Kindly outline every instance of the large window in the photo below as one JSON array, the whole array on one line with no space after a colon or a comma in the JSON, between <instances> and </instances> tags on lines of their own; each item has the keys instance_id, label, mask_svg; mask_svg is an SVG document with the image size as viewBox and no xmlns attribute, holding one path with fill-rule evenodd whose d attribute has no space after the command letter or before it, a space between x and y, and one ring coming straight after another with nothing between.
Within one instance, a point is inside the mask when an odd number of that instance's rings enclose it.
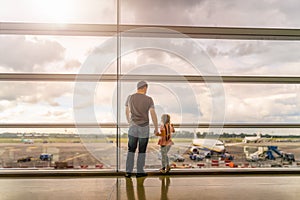
<instances>
[{"instance_id":1,"label":"large window","mask_svg":"<svg viewBox=\"0 0 300 200\"><path fill-rule=\"evenodd\" d=\"M263 1L249 4L236 1L192 1L188 2L172 1L42 1L34 0L22 2L0 0L0 141L1 167L25 168L50 168L103 169L113 171L124 171L127 152L128 126L125 115L125 102L128 95L136 92L136 82L143 79L149 82L148 96L153 97L158 118L165 113L169 113L175 126L174 145L169 153L173 168L232 167L292 167L297 166L300 155L297 145L300 139L299 111L300 76L299 43L300 37L297 2ZM161 161L157 137L151 134L147 154L146 169L159 169Z\"/></svg>"}]
</instances>

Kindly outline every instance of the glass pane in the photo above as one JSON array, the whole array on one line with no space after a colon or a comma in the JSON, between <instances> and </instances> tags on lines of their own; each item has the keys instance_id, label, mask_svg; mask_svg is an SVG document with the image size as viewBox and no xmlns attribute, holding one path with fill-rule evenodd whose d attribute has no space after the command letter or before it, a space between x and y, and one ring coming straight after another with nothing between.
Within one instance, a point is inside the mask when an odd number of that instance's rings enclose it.
<instances>
[{"instance_id":1,"label":"glass pane","mask_svg":"<svg viewBox=\"0 0 300 200\"><path fill-rule=\"evenodd\" d=\"M105 169L116 170L116 162L115 129L111 129L109 134L100 134L91 130L93 129L85 129L85 134L79 134L83 132L77 129L63 128L16 128L6 129L2 128L0 131L0 152L1 158L0 162L1 168L30 168L67 169L71 168L76 169Z\"/></svg>"},{"instance_id":2,"label":"glass pane","mask_svg":"<svg viewBox=\"0 0 300 200\"><path fill-rule=\"evenodd\" d=\"M279 1L281 0L267 1L255 0L250 2L246 2L238 0L228 1L219 0L199 1L177 1L170 0L164 1L157 0L153 1L149 1L129 0L121 3L121 22L125 24L161 25L199 26L222 27L275 27L296 28L300 25L298 8L300 2L294 1Z\"/></svg>"},{"instance_id":3,"label":"glass pane","mask_svg":"<svg viewBox=\"0 0 300 200\"><path fill-rule=\"evenodd\" d=\"M171 169L176 169L187 170L203 168L251 168L292 167L296 167L299 160L300 152L298 146L300 134L299 129L280 129L276 128L266 129L257 128L251 129L223 129L212 132L207 129L191 129L179 130L175 128L175 133L171 136L174 143L168 152L169 162ZM146 169L151 170L161 168L162 163L161 158L161 150L158 144L159 137L153 135L149 140L146 157ZM122 159L122 165L121 169L125 169L125 155ZM126 140L122 140L121 146L126 147ZM222 132L222 135L215 135L216 132ZM123 134L122 138L126 138L128 134Z\"/></svg>"},{"instance_id":4,"label":"glass pane","mask_svg":"<svg viewBox=\"0 0 300 200\"><path fill-rule=\"evenodd\" d=\"M297 108L298 108L300 103L299 99L300 89L299 85L289 84L290 85L282 84L278 85L270 84L265 85L259 84L225 84L224 86L226 93L226 122L270 122L279 123L283 122L288 123L295 123L299 122L299 116Z\"/></svg>"},{"instance_id":5,"label":"glass pane","mask_svg":"<svg viewBox=\"0 0 300 200\"><path fill-rule=\"evenodd\" d=\"M101 83L100 87L96 89L97 82L93 83L95 87L87 87L80 91L78 89L78 84L83 84L84 86L91 85L83 82L72 83L64 82L6 82L4 81L0 83L1 92L0 109L1 110L0 117L2 123L73 123L75 118L75 122L80 123L95 123L114 122L115 116L112 111L116 104L113 94L115 90L115 83ZM81 118L77 115L79 111L90 111L91 108L92 112L89 112ZM84 103L79 100L81 100L80 95L85 95ZM78 90L74 91L74 83L77 89Z\"/></svg>"},{"instance_id":6,"label":"glass pane","mask_svg":"<svg viewBox=\"0 0 300 200\"><path fill-rule=\"evenodd\" d=\"M134 75L170 75L217 76L296 76L300 74L300 70L298 66L300 62L300 48L299 41L242 40L204 39L191 39L177 32L164 29L162 32L171 33L183 38L167 38L143 37L139 38L133 37L126 37L126 34L130 34L131 32L124 33L124 37L122 37L122 74ZM162 31L161 29L152 28L138 29L144 31Z\"/></svg>"},{"instance_id":7,"label":"glass pane","mask_svg":"<svg viewBox=\"0 0 300 200\"><path fill-rule=\"evenodd\" d=\"M197 40L199 44L214 64L220 75L236 76L241 75L249 76L253 75L272 76L297 76L300 74L300 70L298 66L300 61L299 58L299 41L293 41L247 40Z\"/></svg>"},{"instance_id":8,"label":"glass pane","mask_svg":"<svg viewBox=\"0 0 300 200\"><path fill-rule=\"evenodd\" d=\"M73 87L71 83L67 83L41 82L0 82L1 92L1 99L0 103L1 107L1 112L0 117L2 123L38 123L43 122L47 123L56 122L68 122L72 121L72 105Z\"/></svg>"},{"instance_id":9,"label":"glass pane","mask_svg":"<svg viewBox=\"0 0 300 200\"><path fill-rule=\"evenodd\" d=\"M75 23L79 24L82 23L93 24L97 23L102 24L109 24L116 23L116 6L115 1L95 0L47 0L39 1L41 0L28 0L24 1L12 0L0 0L0 21L5 22L24 22L47 23Z\"/></svg>"},{"instance_id":10,"label":"glass pane","mask_svg":"<svg viewBox=\"0 0 300 200\"><path fill-rule=\"evenodd\" d=\"M101 47L101 45L109 38L101 37L85 37L63 36L54 36L14 35L1 35L0 40L1 46L0 73L20 73L24 72L35 73L80 73L87 60L94 50ZM92 68L91 71L96 67L94 63L88 62L89 66L84 66L86 67ZM117 72L112 70L109 72Z\"/></svg>"},{"instance_id":11,"label":"glass pane","mask_svg":"<svg viewBox=\"0 0 300 200\"><path fill-rule=\"evenodd\" d=\"M299 99L300 89L298 85L290 84L224 84L218 87L214 84L194 83L180 83L150 82L147 94L153 98L155 105L157 114L159 117L164 113L169 113L172 117L173 123L193 124L214 122L225 122L229 123L233 122L240 123L238 122L277 123L296 123L300 121L297 109L300 105ZM122 84L121 107L121 114L122 122L126 122L125 115L125 102L128 95L136 92L136 83L124 83ZM224 119L221 121L217 121L217 119Z\"/></svg>"},{"instance_id":12,"label":"glass pane","mask_svg":"<svg viewBox=\"0 0 300 200\"><path fill-rule=\"evenodd\" d=\"M174 144L168 153L171 167L188 170L192 168L203 168L230 167L230 161L237 167L293 167L299 159L300 153L298 146L300 132L299 129L280 129L276 128L266 129L262 128L244 129L222 129L222 134L214 138L215 143L210 143L209 136L216 134L206 129L186 129L184 130L175 128L175 132L172 137ZM76 169L103 169L116 170L116 145L115 130L111 129L110 134L97 134L91 129L85 129L85 135L79 135L78 130L74 129L44 128L21 128L17 129L1 129L0 140L0 152L1 158L0 165L4 168L28 168L67 169L71 168ZM151 170L160 168L161 162L160 148L157 143L159 138L155 136L150 136L146 158L146 169ZM125 132L121 134L120 162L120 169L124 171L125 167L127 148L127 135ZM254 157L254 153L259 151L259 148L268 148L260 153L260 157ZM225 149L226 153L217 151L222 148ZM264 158L267 155L272 155L272 157ZM266 153L272 150L272 154ZM289 160L293 158L296 160Z\"/></svg>"}]
</instances>

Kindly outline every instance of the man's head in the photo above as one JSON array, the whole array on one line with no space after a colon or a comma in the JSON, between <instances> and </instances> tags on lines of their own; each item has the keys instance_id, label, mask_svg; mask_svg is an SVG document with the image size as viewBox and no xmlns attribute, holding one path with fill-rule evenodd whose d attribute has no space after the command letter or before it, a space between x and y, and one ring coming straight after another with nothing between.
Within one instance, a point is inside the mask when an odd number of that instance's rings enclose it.
<instances>
[{"instance_id":1,"label":"man's head","mask_svg":"<svg viewBox=\"0 0 300 200\"><path fill-rule=\"evenodd\" d=\"M137 84L137 88L138 90L143 89L148 87L148 86L147 82L143 81L139 81Z\"/></svg>"},{"instance_id":2,"label":"man's head","mask_svg":"<svg viewBox=\"0 0 300 200\"><path fill-rule=\"evenodd\" d=\"M145 81L139 81L137 84L137 92L142 94L146 94L148 85Z\"/></svg>"}]
</instances>

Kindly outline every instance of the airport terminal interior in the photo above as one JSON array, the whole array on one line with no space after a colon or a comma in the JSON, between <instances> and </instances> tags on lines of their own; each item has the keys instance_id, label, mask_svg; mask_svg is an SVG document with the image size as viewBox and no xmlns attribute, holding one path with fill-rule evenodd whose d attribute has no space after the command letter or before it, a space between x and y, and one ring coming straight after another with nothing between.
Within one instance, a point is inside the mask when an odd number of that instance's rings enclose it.
<instances>
[{"instance_id":1,"label":"airport terminal interior","mask_svg":"<svg viewBox=\"0 0 300 200\"><path fill-rule=\"evenodd\" d=\"M10 0L0 0L0 200L49 199L241 199L299 199L300 193L300 100L300 55L300 15L298 10L300 3L295 1L283 2L279 0L230 1L212 0L179 1L113 0L32 0L28 1ZM163 136L156 134L153 114L149 114L149 130L145 155L137 150L134 155L134 170L132 176L126 175L126 164L128 152L130 121L126 115L129 96L137 92L140 81L147 81L146 95L152 98L159 134L163 132L163 116L169 115L174 130L171 134L172 144L168 153L168 163L166 168L162 145L159 141ZM145 174L137 173L138 156L145 156Z\"/></svg>"}]
</instances>

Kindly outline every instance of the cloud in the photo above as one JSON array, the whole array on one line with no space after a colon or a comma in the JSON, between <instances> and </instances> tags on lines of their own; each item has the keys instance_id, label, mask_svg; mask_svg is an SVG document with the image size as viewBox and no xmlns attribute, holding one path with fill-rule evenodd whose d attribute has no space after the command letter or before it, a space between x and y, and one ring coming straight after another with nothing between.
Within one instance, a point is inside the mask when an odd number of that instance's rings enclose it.
<instances>
[{"instance_id":1,"label":"cloud","mask_svg":"<svg viewBox=\"0 0 300 200\"><path fill-rule=\"evenodd\" d=\"M225 85L226 97L226 120L236 122L295 122L299 121L300 117L299 112L297 108L300 106L300 102L299 97L300 92L298 87L294 87L294 85L244 85L242 84L236 85Z\"/></svg>"},{"instance_id":2,"label":"cloud","mask_svg":"<svg viewBox=\"0 0 300 200\"><path fill-rule=\"evenodd\" d=\"M48 112L43 115L48 118L48 117L59 118L63 118L67 115L70 114L64 110L55 110L53 111L46 111Z\"/></svg>"},{"instance_id":3,"label":"cloud","mask_svg":"<svg viewBox=\"0 0 300 200\"><path fill-rule=\"evenodd\" d=\"M57 106L60 104L55 100L62 96L68 94L72 94L72 91L70 85L63 83L41 83L35 82L31 83L27 83L11 82L10 84L6 84L0 85L0 99L12 102L22 103L35 104L39 104L45 102L52 106Z\"/></svg>"},{"instance_id":4,"label":"cloud","mask_svg":"<svg viewBox=\"0 0 300 200\"><path fill-rule=\"evenodd\" d=\"M34 67L41 66L57 61L61 61L64 57L65 48L61 46L58 42L45 39L32 38L34 39L29 40L24 36L2 36L0 39L1 48L0 61L0 65L17 72L30 72L34 71Z\"/></svg>"},{"instance_id":5,"label":"cloud","mask_svg":"<svg viewBox=\"0 0 300 200\"><path fill-rule=\"evenodd\" d=\"M230 26L259 27L299 27L300 23L299 14L298 10L300 2L296 0L292 0L287 3L279 0L263 0L247 1L247 2L235 0L228 1L206 0L191 0L187 1L175 0L166 0L162 1L158 0L148 1L131 0L122 2L122 22L125 23L150 24L183 25L194 25L217 26Z\"/></svg>"},{"instance_id":6,"label":"cloud","mask_svg":"<svg viewBox=\"0 0 300 200\"><path fill-rule=\"evenodd\" d=\"M68 122L72 121L72 85L62 82L57 83L49 82L48 83L42 82L10 82L9 84L5 83L0 85L0 119L4 122L14 122L18 123L25 122L33 123L40 122Z\"/></svg>"},{"instance_id":7,"label":"cloud","mask_svg":"<svg viewBox=\"0 0 300 200\"><path fill-rule=\"evenodd\" d=\"M4 110L12 108L16 106L16 103L11 101L5 100L0 100L0 112L4 111Z\"/></svg>"},{"instance_id":8,"label":"cloud","mask_svg":"<svg viewBox=\"0 0 300 200\"><path fill-rule=\"evenodd\" d=\"M71 70L75 68L76 70L76 68L80 68L81 67L81 63L77 60L71 60L67 62L66 63L64 67L66 70L70 70L71 68Z\"/></svg>"},{"instance_id":9,"label":"cloud","mask_svg":"<svg viewBox=\"0 0 300 200\"><path fill-rule=\"evenodd\" d=\"M300 62L299 52L300 50L300 46L297 41L265 41L233 40L200 40L203 47L217 68L221 75L292 75L300 75L300 69L297 67Z\"/></svg>"},{"instance_id":10,"label":"cloud","mask_svg":"<svg viewBox=\"0 0 300 200\"><path fill-rule=\"evenodd\" d=\"M177 0L167 1L169 0L163 1L156 0L152 1L146 1L130 0L122 2L122 8L123 12L122 21L125 23L134 23L141 24L139 23L154 24L175 24L173 23L180 24L188 24L184 22L190 21L190 16L188 10L192 8L197 4L201 3L202 1L189 0L189 3L183 1Z\"/></svg>"}]
</instances>

